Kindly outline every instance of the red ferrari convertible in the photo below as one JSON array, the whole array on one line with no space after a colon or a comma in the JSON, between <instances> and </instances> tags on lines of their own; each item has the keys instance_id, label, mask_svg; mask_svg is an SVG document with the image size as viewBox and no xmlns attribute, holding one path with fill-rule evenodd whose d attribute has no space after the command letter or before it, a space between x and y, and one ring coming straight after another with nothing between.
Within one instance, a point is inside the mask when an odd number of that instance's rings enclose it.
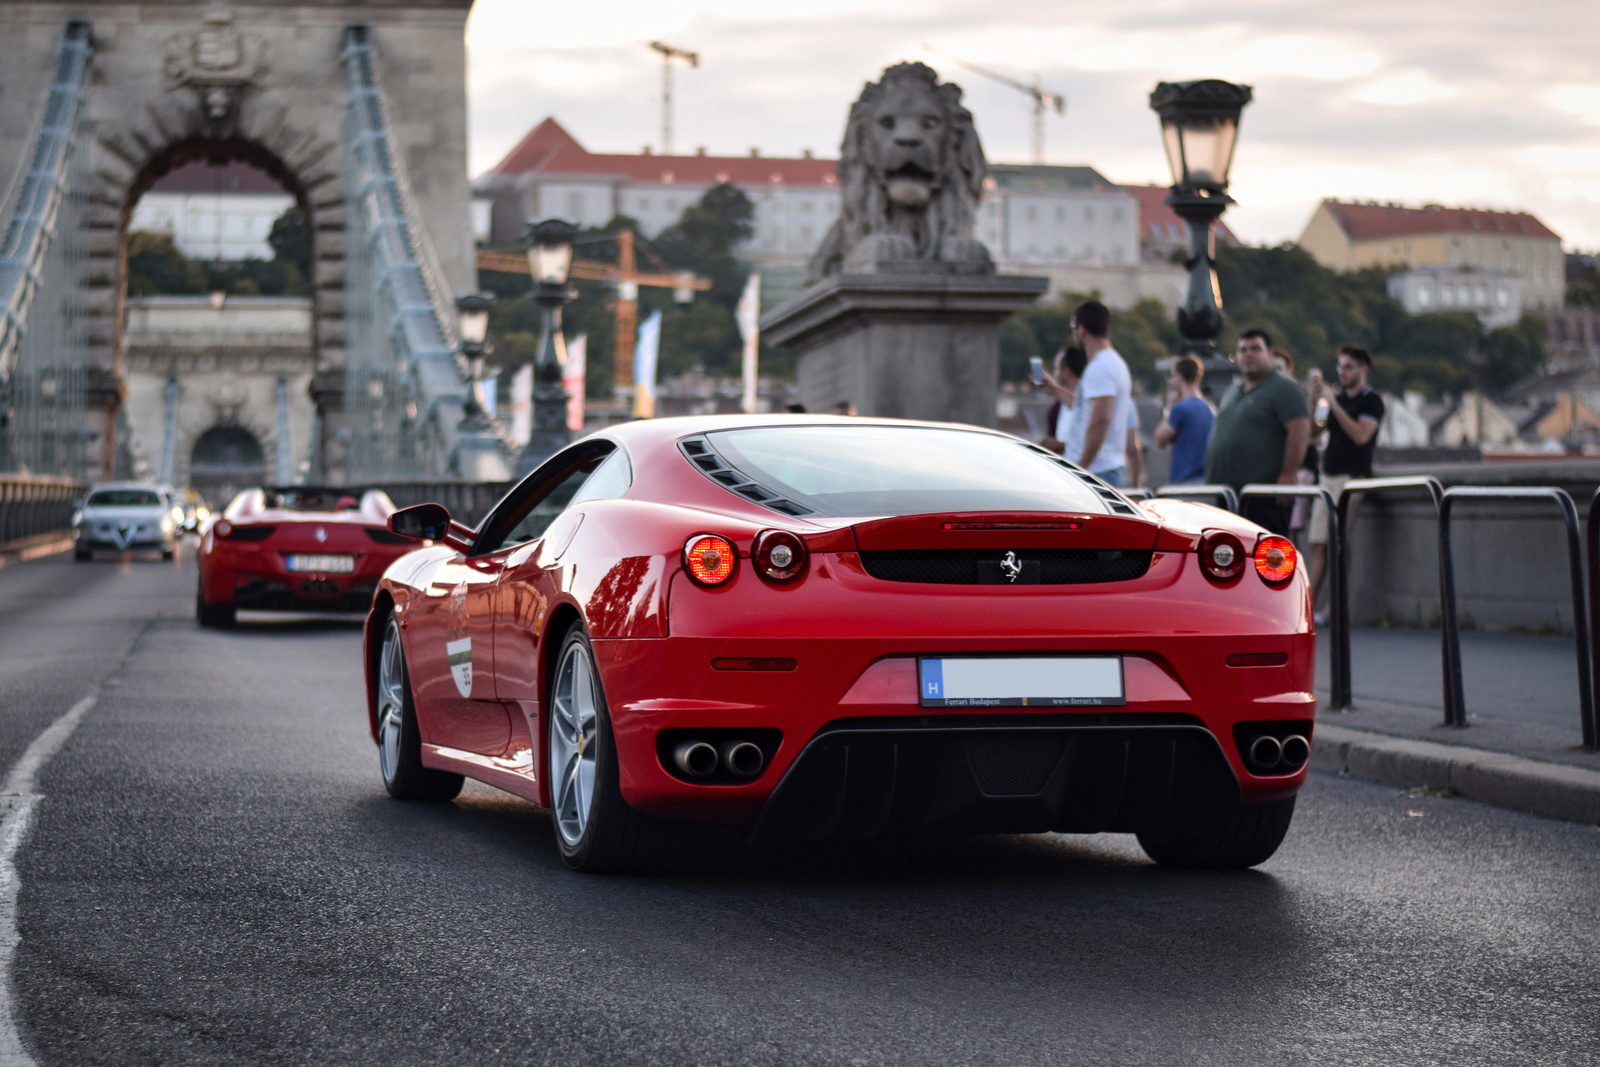
<instances>
[{"instance_id":1,"label":"red ferrari convertible","mask_svg":"<svg viewBox=\"0 0 1600 1067\"><path fill-rule=\"evenodd\" d=\"M756 838L862 838L908 832L1132 832L1158 863L1235 868L1263 862L1284 838L1306 770L1313 719L1313 642L1307 584L1291 544L1222 509L1169 499L1139 504L1046 450L999 433L963 426L856 418L730 416L642 421L613 428L569 446L517 485L474 530L431 503L395 512L390 529L427 543L385 572L366 625L370 725L387 791L399 798L450 799L468 776L550 807L562 856L577 870L627 870L660 862L684 820L749 826Z\"/></svg>"},{"instance_id":2,"label":"red ferrari convertible","mask_svg":"<svg viewBox=\"0 0 1600 1067\"><path fill-rule=\"evenodd\" d=\"M413 541L390 532L387 521L396 508L385 492L355 488L292 487L250 489L238 494L221 514L213 518L201 531L196 612L200 625L214 627L232 626L237 610L362 613L370 608L379 577L391 563L415 547Z\"/></svg>"}]
</instances>

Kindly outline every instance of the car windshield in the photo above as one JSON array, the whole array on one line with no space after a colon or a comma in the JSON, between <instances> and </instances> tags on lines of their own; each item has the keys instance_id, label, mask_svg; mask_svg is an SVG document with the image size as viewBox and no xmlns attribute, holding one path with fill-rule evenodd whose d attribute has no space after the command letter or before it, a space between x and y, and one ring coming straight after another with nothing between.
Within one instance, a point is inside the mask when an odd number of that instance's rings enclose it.
<instances>
[{"instance_id":1,"label":"car windshield","mask_svg":"<svg viewBox=\"0 0 1600 1067\"><path fill-rule=\"evenodd\" d=\"M289 489L268 489L264 491L265 508L274 509L319 512L332 512L360 509L360 491L346 488L296 488Z\"/></svg>"},{"instance_id":2,"label":"car windshield","mask_svg":"<svg viewBox=\"0 0 1600 1067\"><path fill-rule=\"evenodd\" d=\"M843 517L887 516L959 511L1033 511L1106 513L1107 507L1080 476L1019 440L978 432L924 427L805 425L731 430L707 434L711 443L730 463L752 479L828 515Z\"/></svg>"},{"instance_id":3,"label":"car windshield","mask_svg":"<svg viewBox=\"0 0 1600 1067\"><path fill-rule=\"evenodd\" d=\"M87 507L137 507L160 506L162 502L159 494L155 490L133 489L105 489L96 491L86 501Z\"/></svg>"}]
</instances>

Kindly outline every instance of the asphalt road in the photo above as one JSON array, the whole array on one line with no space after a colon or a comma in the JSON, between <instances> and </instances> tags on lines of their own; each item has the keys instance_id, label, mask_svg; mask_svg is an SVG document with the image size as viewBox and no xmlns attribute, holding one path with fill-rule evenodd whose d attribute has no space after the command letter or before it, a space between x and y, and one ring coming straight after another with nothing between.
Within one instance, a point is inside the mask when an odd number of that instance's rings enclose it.
<instances>
[{"instance_id":1,"label":"asphalt road","mask_svg":"<svg viewBox=\"0 0 1600 1067\"><path fill-rule=\"evenodd\" d=\"M0 758L8 765L49 721L103 681L101 700L42 774L33 832L19 855L21 941L11 979L22 1040L39 1064L980 1064L1593 1063L1600 1059L1600 830L1349 780L1313 776L1285 847L1259 871L1218 876L1162 872L1127 837L1024 837L751 852L713 840L682 874L644 878L582 877L561 866L545 812L482 787L443 807L398 803L384 796L361 711L357 628L349 623L252 620L225 634L195 628L189 563L76 564L57 558L0 569Z\"/></svg>"}]
</instances>

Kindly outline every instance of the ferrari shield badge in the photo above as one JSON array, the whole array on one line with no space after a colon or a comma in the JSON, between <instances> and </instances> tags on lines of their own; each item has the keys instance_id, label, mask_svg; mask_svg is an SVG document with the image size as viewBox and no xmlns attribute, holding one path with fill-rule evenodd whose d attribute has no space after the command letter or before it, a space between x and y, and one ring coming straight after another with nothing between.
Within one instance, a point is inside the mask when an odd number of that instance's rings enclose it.
<instances>
[{"instance_id":1,"label":"ferrari shield badge","mask_svg":"<svg viewBox=\"0 0 1600 1067\"><path fill-rule=\"evenodd\" d=\"M463 698L470 698L472 687L472 660L470 628L466 602L468 586L463 582L454 589L447 605L447 639L446 650L452 676L458 691Z\"/></svg>"}]
</instances>

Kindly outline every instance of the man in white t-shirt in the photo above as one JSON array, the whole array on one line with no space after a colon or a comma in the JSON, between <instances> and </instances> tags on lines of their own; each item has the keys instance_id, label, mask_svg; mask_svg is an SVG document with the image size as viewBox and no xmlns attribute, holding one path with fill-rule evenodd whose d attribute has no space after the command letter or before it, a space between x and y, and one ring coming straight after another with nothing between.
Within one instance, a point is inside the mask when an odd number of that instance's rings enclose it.
<instances>
[{"instance_id":1,"label":"man in white t-shirt","mask_svg":"<svg viewBox=\"0 0 1600 1067\"><path fill-rule=\"evenodd\" d=\"M1088 362L1076 392L1066 457L1117 488L1122 487L1127 474L1126 443L1128 438L1131 389L1131 376L1125 363L1109 342L1110 311L1099 301L1087 301L1074 312L1073 331L1074 341L1088 355ZM1073 455L1080 425L1082 436L1081 454Z\"/></svg>"}]
</instances>

